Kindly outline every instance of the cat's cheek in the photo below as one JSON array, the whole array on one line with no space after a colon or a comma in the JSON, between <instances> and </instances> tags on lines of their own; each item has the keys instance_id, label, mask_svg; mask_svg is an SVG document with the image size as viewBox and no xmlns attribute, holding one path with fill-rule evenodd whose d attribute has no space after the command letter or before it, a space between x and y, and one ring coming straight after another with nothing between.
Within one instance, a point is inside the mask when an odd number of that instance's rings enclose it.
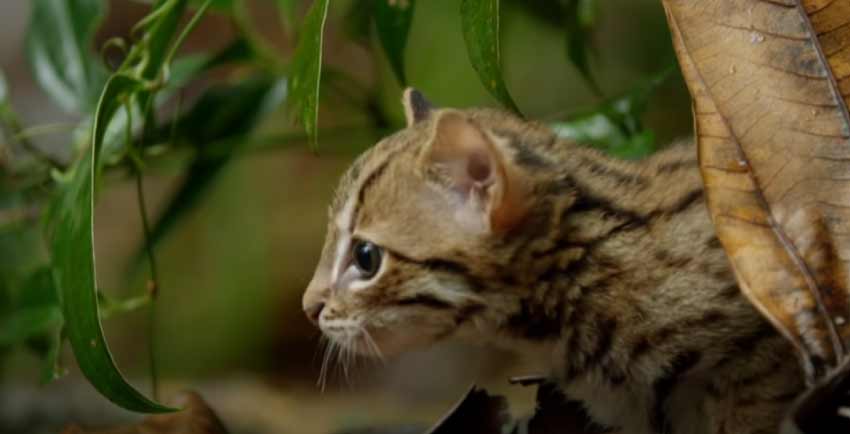
<instances>
[{"instance_id":1,"label":"cat's cheek","mask_svg":"<svg viewBox=\"0 0 850 434\"><path fill-rule=\"evenodd\" d=\"M420 329L392 330L381 330L370 333L381 352L385 356L392 356L402 354L411 351L427 348L438 340L438 334L424 327Z\"/></svg>"},{"instance_id":2,"label":"cat's cheek","mask_svg":"<svg viewBox=\"0 0 850 434\"><path fill-rule=\"evenodd\" d=\"M385 356L394 356L420 349L427 348L433 341L433 339L428 339L423 336L407 336L394 334L387 337L389 338L379 340L377 344L381 352Z\"/></svg>"}]
</instances>

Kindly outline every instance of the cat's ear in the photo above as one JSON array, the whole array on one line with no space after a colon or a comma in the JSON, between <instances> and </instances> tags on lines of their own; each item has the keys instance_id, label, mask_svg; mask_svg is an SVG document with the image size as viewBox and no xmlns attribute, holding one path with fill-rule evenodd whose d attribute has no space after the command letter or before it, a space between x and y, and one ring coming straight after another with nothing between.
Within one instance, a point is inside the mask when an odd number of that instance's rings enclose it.
<instances>
[{"instance_id":1,"label":"cat's ear","mask_svg":"<svg viewBox=\"0 0 850 434\"><path fill-rule=\"evenodd\" d=\"M403 93L402 101L404 108L406 118L407 126L410 126L429 117L434 110L433 105L417 90L409 86Z\"/></svg>"},{"instance_id":2,"label":"cat's ear","mask_svg":"<svg viewBox=\"0 0 850 434\"><path fill-rule=\"evenodd\" d=\"M522 172L512 165L503 151L477 123L462 113L454 111L442 111L435 123L433 138L423 151L419 164L425 171L436 176L442 186L448 188L450 193L456 200L455 216L466 222L472 222L491 233L505 233L516 227L526 215L528 208L528 185Z\"/></svg>"}]
</instances>

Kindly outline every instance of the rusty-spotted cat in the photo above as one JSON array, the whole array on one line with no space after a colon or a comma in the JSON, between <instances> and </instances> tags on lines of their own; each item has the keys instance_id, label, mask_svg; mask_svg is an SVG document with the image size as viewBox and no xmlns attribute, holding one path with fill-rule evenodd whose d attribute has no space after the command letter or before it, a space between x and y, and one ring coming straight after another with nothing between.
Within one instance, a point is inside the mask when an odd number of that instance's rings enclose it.
<instances>
[{"instance_id":1,"label":"rusty-spotted cat","mask_svg":"<svg viewBox=\"0 0 850 434\"><path fill-rule=\"evenodd\" d=\"M417 90L407 89L403 97L408 127L386 138L364 153L344 175L330 209L327 237L318 267L303 299L305 312L335 344L361 354L394 354L452 337L473 338L539 355L549 363L551 376L569 397L583 402L592 420L616 433L729 434L774 434L784 411L805 386L791 347L741 295L705 207L695 151L691 143L678 144L639 162L621 161L557 137L549 128L494 109L436 109Z\"/></svg>"}]
</instances>

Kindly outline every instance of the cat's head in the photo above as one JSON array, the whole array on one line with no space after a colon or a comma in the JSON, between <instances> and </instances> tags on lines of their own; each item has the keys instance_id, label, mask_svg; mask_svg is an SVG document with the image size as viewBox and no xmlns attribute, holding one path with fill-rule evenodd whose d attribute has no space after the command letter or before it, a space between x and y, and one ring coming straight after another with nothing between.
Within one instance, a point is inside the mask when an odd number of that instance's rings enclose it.
<instances>
[{"instance_id":1,"label":"cat's head","mask_svg":"<svg viewBox=\"0 0 850 434\"><path fill-rule=\"evenodd\" d=\"M343 176L330 210L326 239L319 264L303 298L304 310L331 340L360 353L370 353L375 346L385 355L427 345L475 322L476 318L492 308L492 297L487 280L507 260L499 248L528 215L531 184L527 174L513 163L517 152L497 131L549 138L552 133L500 111L439 109L432 107L418 91L409 88L403 95L408 127L386 138L362 155Z\"/></svg>"}]
</instances>

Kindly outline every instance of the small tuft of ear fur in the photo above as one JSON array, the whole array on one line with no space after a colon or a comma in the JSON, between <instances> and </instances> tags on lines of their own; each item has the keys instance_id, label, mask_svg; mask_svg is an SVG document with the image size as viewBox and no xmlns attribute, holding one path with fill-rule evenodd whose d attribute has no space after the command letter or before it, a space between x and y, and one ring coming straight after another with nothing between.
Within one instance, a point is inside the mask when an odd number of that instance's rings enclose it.
<instances>
[{"instance_id":1,"label":"small tuft of ear fur","mask_svg":"<svg viewBox=\"0 0 850 434\"><path fill-rule=\"evenodd\" d=\"M418 122L426 119L430 116L434 109L433 105L417 90L409 86L403 93L402 101L405 111L407 126L410 126Z\"/></svg>"},{"instance_id":2,"label":"small tuft of ear fur","mask_svg":"<svg viewBox=\"0 0 850 434\"><path fill-rule=\"evenodd\" d=\"M501 233L509 231L521 222L527 211L527 184L522 173L512 165L502 151L476 122L458 111L446 110L441 112L436 122L433 138L424 150L420 162L427 172L435 173L457 199L458 206L455 215L465 222L470 222L490 232Z\"/></svg>"}]
</instances>

